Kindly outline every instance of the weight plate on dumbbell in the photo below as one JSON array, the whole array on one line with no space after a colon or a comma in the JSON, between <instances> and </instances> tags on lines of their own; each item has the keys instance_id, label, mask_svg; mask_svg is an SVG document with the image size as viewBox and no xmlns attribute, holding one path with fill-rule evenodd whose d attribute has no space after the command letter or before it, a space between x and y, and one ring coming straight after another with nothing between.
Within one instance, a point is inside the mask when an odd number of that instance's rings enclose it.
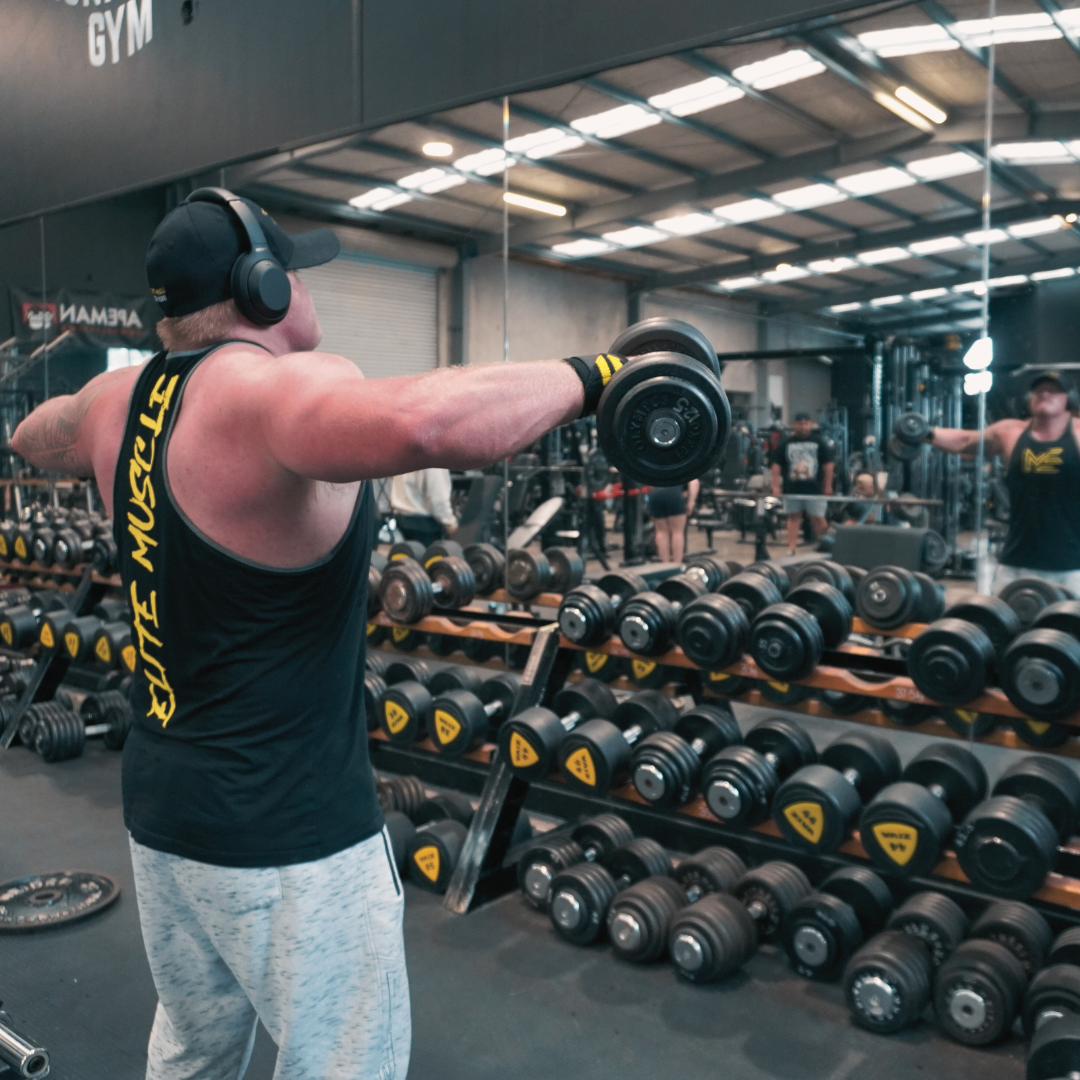
<instances>
[{"instance_id":1,"label":"weight plate on dumbbell","mask_svg":"<svg viewBox=\"0 0 1080 1080\"><path fill-rule=\"evenodd\" d=\"M104 874L80 871L67 871L26 877L0 885L0 932L16 932L42 929L78 921L105 909L119 898L120 886L114 879Z\"/></svg>"},{"instance_id":2,"label":"weight plate on dumbbell","mask_svg":"<svg viewBox=\"0 0 1080 1080\"><path fill-rule=\"evenodd\" d=\"M418 541L405 540L396 543L391 546L387 554L390 561L405 559L422 560L425 550L424 545Z\"/></svg>"},{"instance_id":3,"label":"weight plate on dumbbell","mask_svg":"<svg viewBox=\"0 0 1080 1080\"><path fill-rule=\"evenodd\" d=\"M910 621L921 598L921 588L911 572L901 567L893 566L882 566L868 572L859 585L856 592L856 608L863 619L875 627L883 629L893 629Z\"/></svg>"},{"instance_id":4,"label":"weight plate on dumbbell","mask_svg":"<svg viewBox=\"0 0 1080 1080\"><path fill-rule=\"evenodd\" d=\"M1021 577L1009 583L1000 593L1000 598L1012 607L1020 620L1021 628L1025 630L1031 627L1043 609L1062 600L1070 598L1065 590L1043 579L1035 577Z\"/></svg>"},{"instance_id":5,"label":"weight plate on dumbbell","mask_svg":"<svg viewBox=\"0 0 1080 1080\"><path fill-rule=\"evenodd\" d=\"M944 568L948 561L949 555L948 545L940 534L930 528L926 532L924 537L922 558L926 570L931 573L935 573Z\"/></svg>"},{"instance_id":6,"label":"weight plate on dumbbell","mask_svg":"<svg viewBox=\"0 0 1080 1080\"><path fill-rule=\"evenodd\" d=\"M915 412L907 412L900 415L895 422L893 430L897 437L909 443L920 444L924 442L930 434L931 428L928 420L922 414Z\"/></svg>"},{"instance_id":7,"label":"weight plate on dumbbell","mask_svg":"<svg viewBox=\"0 0 1080 1080\"><path fill-rule=\"evenodd\" d=\"M910 444L902 441L894 434L887 439L887 445L890 456L902 461L909 462L919 457L923 447L919 444Z\"/></svg>"},{"instance_id":8,"label":"weight plate on dumbbell","mask_svg":"<svg viewBox=\"0 0 1080 1080\"><path fill-rule=\"evenodd\" d=\"M716 377L720 378L721 370L715 350L703 333L691 324L682 320L659 316L639 321L624 330L616 337L610 348L610 352L626 356L639 356L657 352L676 353L697 361L709 368Z\"/></svg>"},{"instance_id":9,"label":"weight plate on dumbbell","mask_svg":"<svg viewBox=\"0 0 1080 1080\"><path fill-rule=\"evenodd\" d=\"M551 565L544 553L534 553L524 549L513 549L507 554L506 567L506 587L511 596L519 600L528 600L552 588L554 573Z\"/></svg>"},{"instance_id":10,"label":"weight plate on dumbbell","mask_svg":"<svg viewBox=\"0 0 1080 1080\"><path fill-rule=\"evenodd\" d=\"M1021 633L1008 647L998 665L1002 688L1011 702L1025 714L1033 718L1052 722L1065 719L1080 708L1080 642L1062 631L1038 628Z\"/></svg>"},{"instance_id":11,"label":"weight plate on dumbbell","mask_svg":"<svg viewBox=\"0 0 1080 1080\"><path fill-rule=\"evenodd\" d=\"M962 706L983 693L995 659L994 645L980 626L959 619L943 618L928 625L913 642L907 657L908 671L917 688L928 697L945 705Z\"/></svg>"},{"instance_id":12,"label":"weight plate on dumbbell","mask_svg":"<svg viewBox=\"0 0 1080 1080\"><path fill-rule=\"evenodd\" d=\"M492 545L487 543L477 543L464 548L463 556L474 573L476 593L482 596L487 595L502 586L504 577L505 561L502 553Z\"/></svg>"},{"instance_id":13,"label":"weight plate on dumbbell","mask_svg":"<svg viewBox=\"0 0 1080 1080\"><path fill-rule=\"evenodd\" d=\"M566 593L581 583L584 576L584 563L578 551L570 547L554 547L545 549L543 553L551 567L552 573L551 590L557 593Z\"/></svg>"},{"instance_id":14,"label":"weight plate on dumbbell","mask_svg":"<svg viewBox=\"0 0 1080 1080\"><path fill-rule=\"evenodd\" d=\"M851 633L854 613L850 603L842 591L830 583L818 580L800 580L799 584L787 594L787 603L796 605L811 614L821 628L825 648L834 649L844 642Z\"/></svg>"},{"instance_id":15,"label":"weight plate on dumbbell","mask_svg":"<svg viewBox=\"0 0 1080 1080\"><path fill-rule=\"evenodd\" d=\"M441 540L433 543L426 548L421 560L425 568L429 568L436 559L452 556L462 557L464 553L462 546L453 540Z\"/></svg>"}]
</instances>

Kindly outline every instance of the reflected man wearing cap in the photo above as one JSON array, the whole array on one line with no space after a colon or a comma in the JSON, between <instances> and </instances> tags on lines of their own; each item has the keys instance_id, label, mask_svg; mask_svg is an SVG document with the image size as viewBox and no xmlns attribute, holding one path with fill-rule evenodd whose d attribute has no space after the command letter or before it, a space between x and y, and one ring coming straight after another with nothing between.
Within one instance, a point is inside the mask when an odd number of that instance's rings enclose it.
<instances>
[{"instance_id":1,"label":"reflected man wearing cap","mask_svg":"<svg viewBox=\"0 0 1080 1080\"><path fill-rule=\"evenodd\" d=\"M789 553L795 555L803 511L807 513L816 536L821 537L827 528L825 497L833 494L834 450L831 442L814 431L812 419L807 412L799 412L794 417L792 434L785 437L771 455L770 460L773 494L778 497L784 495L784 512L787 516L787 536Z\"/></svg>"},{"instance_id":2,"label":"reflected man wearing cap","mask_svg":"<svg viewBox=\"0 0 1080 1080\"><path fill-rule=\"evenodd\" d=\"M1030 380L1027 401L1030 420L1004 419L985 428L985 456L999 456L1007 462L1006 482L1010 503L1009 529L993 579L994 594L1021 576L1038 576L1063 586L1080 598L1080 419L1080 396L1070 375L1059 371L1041 371ZM968 455L975 453L979 439L978 431L939 428L932 431L928 441L942 451Z\"/></svg>"}]
</instances>

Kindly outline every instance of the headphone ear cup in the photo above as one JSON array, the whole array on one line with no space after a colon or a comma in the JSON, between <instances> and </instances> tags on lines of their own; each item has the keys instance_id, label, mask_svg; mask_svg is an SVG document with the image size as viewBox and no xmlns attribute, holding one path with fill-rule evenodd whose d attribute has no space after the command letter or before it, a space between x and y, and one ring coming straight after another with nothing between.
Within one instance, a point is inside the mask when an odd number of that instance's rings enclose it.
<instances>
[{"instance_id":1,"label":"headphone ear cup","mask_svg":"<svg viewBox=\"0 0 1080 1080\"><path fill-rule=\"evenodd\" d=\"M234 264L231 276L231 288L234 301L242 314L256 325L273 325L281 321L288 312L291 300L291 284L285 271L275 260L248 252L241 255Z\"/></svg>"}]
</instances>

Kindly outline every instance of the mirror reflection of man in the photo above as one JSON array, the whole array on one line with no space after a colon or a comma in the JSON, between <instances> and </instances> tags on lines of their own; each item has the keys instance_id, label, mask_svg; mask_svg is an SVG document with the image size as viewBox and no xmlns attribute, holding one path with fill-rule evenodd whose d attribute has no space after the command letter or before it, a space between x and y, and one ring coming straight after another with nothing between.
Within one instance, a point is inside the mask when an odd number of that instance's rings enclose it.
<instances>
[{"instance_id":1,"label":"mirror reflection of man","mask_svg":"<svg viewBox=\"0 0 1080 1080\"><path fill-rule=\"evenodd\" d=\"M832 443L816 432L809 413L799 412L794 417L791 434L783 438L770 456L773 495L784 497L783 511L787 516L788 554L796 553L802 513L808 514L815 537L821 537L827 529L825 496L833 495L834 451Z\"/></svg>"}]
</instances>

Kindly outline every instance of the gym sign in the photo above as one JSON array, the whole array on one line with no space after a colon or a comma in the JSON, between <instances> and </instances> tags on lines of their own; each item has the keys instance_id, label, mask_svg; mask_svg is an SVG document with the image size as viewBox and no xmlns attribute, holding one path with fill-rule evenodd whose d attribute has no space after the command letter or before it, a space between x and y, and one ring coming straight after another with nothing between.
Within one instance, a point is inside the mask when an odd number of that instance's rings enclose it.
<instances>
[{"instance_id":1,"label":"gym sign","mask_svg":"<svg viewBox=\"0 0 1080 1080\"><path fill-rule=\"evenodd\" d=\"M12 318L16 337L21 344L40 344L67 331L74 331L81 344L97 348L115 347L150 348L155 346L154 329L156 314L149 299L109 294L88 294L59 290L44 297L13 288L11 292Z\"/></svg>"},{"instance_id":2,"label":"gym sign","mask_svg":"<svg viewBox=\"0 0 1080 1080\"><path fill-rule=\"evenodd\" d=\"M119 64L122 54L131 57L153 39L153 0L85 0L62 0L67 6L100 9L89 11L87 30L89 61L92 67L102 67L108 62Z\"/></svg>"}]
</instances>

